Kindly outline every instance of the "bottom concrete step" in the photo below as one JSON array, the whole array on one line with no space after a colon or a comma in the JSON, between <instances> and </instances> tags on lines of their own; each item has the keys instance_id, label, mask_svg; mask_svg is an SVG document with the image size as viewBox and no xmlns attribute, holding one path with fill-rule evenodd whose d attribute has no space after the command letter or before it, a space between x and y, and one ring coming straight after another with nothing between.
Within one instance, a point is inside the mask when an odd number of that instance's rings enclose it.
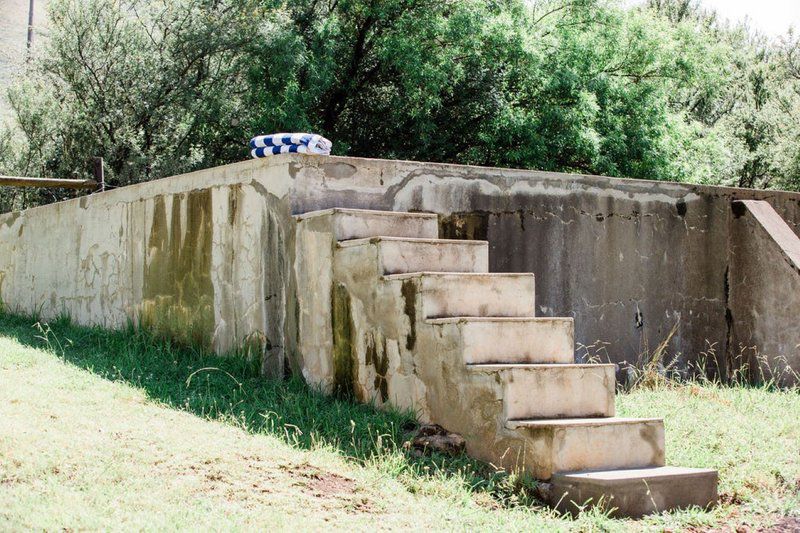
<instances>
[{"instance_id":1,"label":"bottom concrete step","mask_svg":"<svg viewBox=\"0 0 800 533\"><path fill-rule=\"evenodd\" d=\"M637 518L649 514L675 509L696 506L705 508L716 503L718 475L715 470L685 468L666 466L655 468L564 473L556 474L552 476L551 503L563 512L575 513L588 505L600 505L611 512L612 516Z\"/></svg>"}]
</instances>

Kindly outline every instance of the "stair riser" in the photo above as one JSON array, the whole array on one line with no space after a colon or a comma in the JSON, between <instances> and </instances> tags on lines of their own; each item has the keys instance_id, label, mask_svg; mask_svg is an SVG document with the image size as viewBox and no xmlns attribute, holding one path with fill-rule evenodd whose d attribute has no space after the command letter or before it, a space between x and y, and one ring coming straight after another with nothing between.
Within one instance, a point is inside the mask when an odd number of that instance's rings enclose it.
<instances>
[{"instance_id":1,"label":"stair riser","mask_svg":"<svg viewBox=\"0 0 800 533\"><path fill-rule=\"evenodd\" d=\"M475 244L446 242L437 243L423 242L387 241L378 242L379 250L380 273L384 275L418 272L488 272L488 243Z\"/></svg>"},{"instance_id":2,"label":"stair riser","mask_svg":"<svg viewBox=\"0 0 800 533\"><path fill-rule=\"evenodd\" d=\"M544 452L539 456L550 459L533 466L536 476L542 479L549 479L554 473L589 470L602 470L664 466L664 430L662 422L653 421L630 424L618 424L545 428L527 428L523 429L533 442L534 449L540 449Z\"/></svg>"},{"instance_id":3,"label":"stair riser","mask_svg":"<svg viewBox=\"0 0 800 533\"><path fill-rule=\"evenodd\" d=\"M506 420L525 419L611 417L615 415L615 379L613 366L599 365L595 367L573 367L506 371L502 372L505 383L505 396L504 401Z\"/></svg>"},{"instance_id":4,"label":"stair riser","mask_svg":"<svg viewBox=\"0 0 800 533\"><path fill-rule=\"evenodd\" d=\"M574 363L574 327L571 319L551 319L553 320L508 322L465 322L460 325L463 342L464 358L466 364L511 363Z\"/></svg>"},{"instance_id":5,"label":"stair riser","mask_svg":"<svg viewBox=\"0 0 800 533\"><path fill-rule=\"evenodd\" d=\"M338 212L333 215L333 224L334 236L336 240L348 240L380 236L418 238L434 239L438 237L438 221L436 217L423 217L400 213L360 213Z\"/></svg>"},{"instance_id":6,"label":"stair riser","mask_svg":"<svg viewBox=\"0 0 800 533\"><path fill-rule=\"evenodd\" d=\"M535 317L534 292L534 276L496 277L479 278L451 276L453 277L422 277L420 290L422 301L422 307L425 318L456 317L462 316L475 317Z\"/></svg>"}]
</instances>

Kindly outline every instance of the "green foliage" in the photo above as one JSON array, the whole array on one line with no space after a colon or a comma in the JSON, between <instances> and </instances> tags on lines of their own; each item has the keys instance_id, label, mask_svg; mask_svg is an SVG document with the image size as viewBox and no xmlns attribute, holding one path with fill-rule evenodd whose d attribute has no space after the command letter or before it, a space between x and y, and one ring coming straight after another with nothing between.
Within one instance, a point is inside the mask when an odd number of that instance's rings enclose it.
<instances>
[{"instance_id":1,"label":"green foliage","mask_svg":"<svg viewBox=\"0 0 800 533\"><path fill-rule=\"evenodd\" d=\"M241 1L233 5L203 0L187 2L158 1L56 0L50 4L52 31L47 45L9 96L19 130L23 135L25 149L20 151L14 163L21 174L70 177L89 172L92 156L104 156L110 183L120 185L157 178L202 165L210 165L230 160L231 124L236 123L230 107L236 105L238 95L246 91L244 54L255 33L248 21L253 15Z\"/></svg>"},{"instance_id":2,"label":"green foliage","mask_svg":"<svg viewBox=\"0 0 800 533\"><path fill-rule=\"evenodd\" d=\"M330 0L302 3L273 0L55 0L49 40L9 95L16 123L0 137L0 171L64 177L87 173L93 156L105 157L111 185L122 185L246 158L245 141L259 132L314 130L333 138L336 154L482 164L751 187L800 188L800 155L797 147L800 113L800 65L797 39L792 35L773 43L743 27L731 27L692 0L651 0L646 7L625 10L612 0ZM52 192L6 200L4 207L58 200Z\"/></svg>"}]
</instances>

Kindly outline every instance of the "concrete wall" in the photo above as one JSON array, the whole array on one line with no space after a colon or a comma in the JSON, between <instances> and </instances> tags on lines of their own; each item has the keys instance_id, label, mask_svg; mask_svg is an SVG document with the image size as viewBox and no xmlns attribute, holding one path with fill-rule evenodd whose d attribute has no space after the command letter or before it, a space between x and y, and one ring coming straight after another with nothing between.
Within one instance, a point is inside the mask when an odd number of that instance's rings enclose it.
<instances>
[{"instance_id":1,"label":"concrete wall","mask_svg":"<svg viewBox=\"0 0 800 533\"><path fill-rule=\"evenodd\" d=\"M246 345L262 355L265 373L281 374L296 337L292 310L295 299L291 257L287 254L293 247L294 232L288 197L292 181L287 172L286 162L271 161L242 163L120 189L0 217L0 298L11 310L52 317L64 312L80 323L119 328L131 321L144 323L183 342L203 345L223 353Z\"/></svg>"},{"instance_id":2,"label":"concrete wall","mask_svg":"<svg viewBox=\"0 0 800 533\"><path fill-rule=\"evenodd\" d=\"M158 322L175 322L221 352L255 336L269 338L265 366L275 373L285 366L284 353L298 365L296 311L293 307L297 286L294 256L294 221L290 215L332 207L354 207L439 213L441 236L489 239L492 271L536 273L537 309L541 316L573 316L576 320L576 339L592 353L615 362L635 361L644 350L655 348L678 323L669 348L683 367L711 349L712 373L730 359L729 247L733 199L762 199L768 201L797 234L800 223L800 195L539 172L348 158L285 156L264 161L251 161L134 186L65 203L0 216L0 298L14 309L55 313L63 309L82 322L118 326L132 315Z\"/></svg>"},{"instance_id":3,"label":"concrete wall","mask_svg":"<svg viewBox=\"0 0 800 533\"><path fill-rule=\"evenodd\" d=\"M800 240L767 202L742 201L734 203L730 250L731 264L729 277L730 297L730 343L734 366L743 369L745 379L758 382L774 381L782 385L797 384L800 365Z\"/></svg>"},{"instance_id":4,"label":"concrete wall","mask_svg":"<svg viewBox=\"0 0 800 533\"><path fill-rule=\"evenodd\" d=\"M653 352L678 324L668 350L680 369L699 362L711 374L724 373L739 349L729 343L728 252L732 215L731 202L736 199L766 199L796 232L800 231L800 194L514 170L371 160L330 159L295 168L315 189L295 198L295 213L336 206L438 212L442 237L487 239L490 243L490 270L500 272L533 272L536 276L538 314L545 316L573 316L575 323L579 357L589 355L617 362L636 362L643 352Z\"/></svg>"}]
</instances>

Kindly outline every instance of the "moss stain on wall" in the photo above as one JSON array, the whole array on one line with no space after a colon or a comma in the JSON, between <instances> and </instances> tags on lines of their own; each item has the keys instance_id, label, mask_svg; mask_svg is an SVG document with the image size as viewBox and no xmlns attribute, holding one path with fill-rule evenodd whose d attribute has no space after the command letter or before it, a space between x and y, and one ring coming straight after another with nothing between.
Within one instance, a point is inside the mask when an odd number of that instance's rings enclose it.
<instances>
[{"instance_id":1,"label":"moss stain on wall","mask_svg":"<svg viewBox=\"0 0 800 533\"><path fill-rule=\"evenodd\" d=\"M350 306L350 297L347 288L342 284L336 284L331 291L331 303L333 338L333 355L334 377L333 392L339 396L352 397L355 389L354 385L356 378L355 352L353 343L354 327Z\"/></svg>"},{"instance_id":2,"label":"moss stain on wall","mask_svg":"<svg viewBox=\"0 0 800 533\"><path fill-rule=\"evenodd\" d=\"M416 310L415 306L416 298L416 286L414 280L405 280L402 284L401 290L404 300L404 311L409 320L409 333L406 337L406 350L413 350L416 344Z\"/></svg>"},{"instance_id":3,"label":"moss stain on wall","mask_svg":"<svg viewBox=\"0 0 800 533\"><path fill-rule=\"evenodd\" d=\"M155 196L152 228L147 239L145 265L143 276L143 299L140 312L140 324L162 335L166 335L180 343L210 349L214 327L214 293L211 277L212 215L211 200L211 188L172 196L171 212L167 214L167 205L163 196Z\"/></svg>"},{"instance_id":4,"label":"moss stain on wall","mask_svg":"<svg viewBox=\"0 0 800 533\"><path fill-rule=\"evenodd\" d=\"M365 341L366 346L365 355L365 365L374 367L376 373L373 384L374 390L379 392L383 403L387 402L389 397L388 388L388 375L389 362L386 347L386 340L378 333L367 334Z\"/></svg>"}]
</instances>

